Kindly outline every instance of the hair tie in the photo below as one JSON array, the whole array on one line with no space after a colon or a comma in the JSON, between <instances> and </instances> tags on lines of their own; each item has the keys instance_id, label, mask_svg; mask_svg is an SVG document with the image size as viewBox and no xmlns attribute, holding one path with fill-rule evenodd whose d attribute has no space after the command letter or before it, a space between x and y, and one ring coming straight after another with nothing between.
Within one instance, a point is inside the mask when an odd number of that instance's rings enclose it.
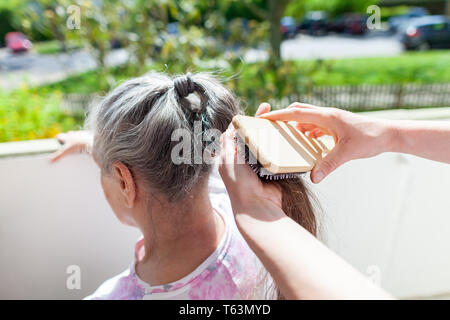
<instances>
[{"instance_id":1,"label":"hair tie","mask_svg":"<svg viewBox=\"0 0 450 320\"><path fill-rule=\"evenodd\" d=\"M188 73L185 75L177 77L174 81L174 84L175 90L180 98L182 99L186 97L195 91L195 85L191 77L191 73Z\"/></svg>"}]
</instances>

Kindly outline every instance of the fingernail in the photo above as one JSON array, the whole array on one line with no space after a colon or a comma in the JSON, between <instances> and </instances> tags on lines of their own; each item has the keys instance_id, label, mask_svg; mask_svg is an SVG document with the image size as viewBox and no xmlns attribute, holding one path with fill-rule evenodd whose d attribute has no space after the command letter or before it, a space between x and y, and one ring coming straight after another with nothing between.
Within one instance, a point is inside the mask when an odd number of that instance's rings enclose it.
<instances>
[{"instance_id":1,"label":"fingernail","mask_svg":"<svg viewBox=\"0 0 450 320\"><path fill-rule=\"evenodd\" d=\"M317 171L319 172L316 172L314 176L316 178L314 179L316 183L320 182L324 177L324 173L321 171Z\"/></svg>"}]
</instances>

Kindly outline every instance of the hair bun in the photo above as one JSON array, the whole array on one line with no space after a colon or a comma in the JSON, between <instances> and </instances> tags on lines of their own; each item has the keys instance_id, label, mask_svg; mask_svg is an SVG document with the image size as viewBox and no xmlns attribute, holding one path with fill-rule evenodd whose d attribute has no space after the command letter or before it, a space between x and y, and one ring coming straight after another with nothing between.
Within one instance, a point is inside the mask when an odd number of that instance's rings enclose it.
<instances>
[{"instance_id":1,"label":"hair bun","mask_svg":"<svg viewBox=\"0 0 450 320\"><path fill-rule=\"evenodd\" d=\"M191 73L188 73L185 75L177 77L174 81L174 85L176 93L177 93L180 98L184 98L195 91L195 85L191 76Z\"/></svg>"}]
</instances>

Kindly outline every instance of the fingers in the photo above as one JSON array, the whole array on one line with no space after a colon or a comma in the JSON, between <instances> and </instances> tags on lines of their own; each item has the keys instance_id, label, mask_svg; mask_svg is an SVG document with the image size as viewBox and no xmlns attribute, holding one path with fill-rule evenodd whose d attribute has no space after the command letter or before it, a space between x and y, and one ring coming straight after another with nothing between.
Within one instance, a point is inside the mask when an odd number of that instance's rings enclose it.
<instances>
[{"instance_id":1,"label":"fingers","mask_svg":"<svg viewBox=\"0 0 450 320\"><path fill-rule=\"evenodd\" d=\"M312 131L318 128L317 126L312 124L308 124L298 123L296 126L298 130L302 131L303 133Z\"/></svg>"},{"instance_id":2,"label":"fingers","mask_svg":"<svg viewBox=\"0 0 450 320\"><path fill-rule=\"evenodd\" d=\"M328 133L319 128L316 128L308 132L308 136L312 138L318 138L325 135L328 135Z\"/></svg>"},{"instance_id":3,"label":"fingers","mask_svg":"<svg viewBox=\"0 0 450 320\"><path fill-rule=\"evenodd\" d=\"M261 103L259 107L255 114L255 116L259 116L265 113L271 112L270 111L271 107L270 104L263 102L265 103Z\"/></svg>"},{"instance_id":4,"label":"fingers","mask_svg":"<svg viewBox=\"0 0 450 320\"><path fill-rule=\"evenodd\" d=\"M237 177L237 159L238 155L236 143L235 130L231 123L228 128L222 135L220 139L221 145L221 152L220 161L218 169L224 183L229 193L233 191L233 187L236 183Z\"/></svg>"},{"instance_id":5,"label":"fingers","mask_svg":"<svg viewBox=\"0 0 450 320\"><path fill-rule=\"evenodd\" d=\"M261 113L259 117L275 121L293 121L297 122L296 127L301 131L308 134L312 138L318 138L324 135L329 135L336 136L339 128L337 122L340 118L337 110L332 108L324 108L308 104L305 104L296 102L292 104L286 109L274 111L266 113ZM314 183L318 183L350 158L343 152L344 148L342 145L336 145L334 149L317 163L311 174L311 179ZM264 110L262 104L258 110Z\"/></svg>"},{"instance_id":6,"label":"fingers","mask_svg":"<svg viewBox=\"0 0 450 320\"><path fill-rule=\"evenodd\" d=\"M299 122L303 124L313 124L320 127L328 127L332 124L331 121L331 113L327 111L324 111L312 108L286 108L288 109L278 110L263 114L259 117L275 121L294 121Z\"/></svg>"},{"instance_id":7,"label":"fingers","mask_svg":"<svg viewBox=\"0 0 450 320\"><path fill-rule=\"evenodd\" d=\"M60 150L59 150L52 155L49 162L55 162L59 160L63 157L67 155L80 152L84 152L91 153L93 145L93 135L88 131L70 131L66 133L62 133L58 134L55 138L63 145Z\"/></svg>"},{"instance_id":8,"label":"fingers","mask_svg":"<svg viewBox=\"0 0 450 320\"><path fill-rule=\"evenodd\" d=\"M57 162L57 161L66 156L72 154L81 152L82 150L78 145L68 144L66 145L65 145L60 149L52 154L50 158L50 162L53 163Z\"/></svg>"},{"instance_id":9,"label":"fingers","mask_svg":"<svg viewBox=\"0 0 450 320\"><path fill-rule=\"evenodd\" d=\"M220 139L221 143L221 165L228 166L226 165L234 164L236 159L236 151L235 134L235 130L232 124L230 124L228 128L222 135Z\"/></svg>"},{"instance_id":10,"label":"fingers","mask_svg":"<svg viewBox=\"0 0 450 320\"><path fill-rule=\"evenodd\" d=\"M331 135L331 133L326 130L326 129L315 126L317 125L307 124L297 123L296 128L297 126L297 129L311 138L318 138L325 135Z\"/></svg>"},{"instance_id":11,"label":"fingers","mask_svg":"<svg viewBox=\"0 0 450 320\"><path fill-rule=\"evenodd\" d=\"M49 159L51 163L54 163L62 158L66 153L68 148L67 146L64 146L62 147L51 155L50 159ZM63 145L67 142L66 141L67 133L60 133L55 136L55 138L56 140Z\"/></svg>"},{"instance_id":12,"label":"fingers","mask_svg":"<svg viewBox=\"0 0 450 320\"><path fill-rule=\"evenodd\" d=\"M223 133L220 140L221 142L221 154L219 167L219 171L225 183L233 181L236 182L237 180L244 181L250 176L255 175L252 169L247 164L244 158L243 152L244 148L240 146L238 146L238 142L236 138L237 132L231 124L228 129Z\"/></svg>"},{"instance_id":13,"label":"fingers","mask_svg":"<svg viewBox=\"0 0 450 320\"><path fill-rule=\"evenodd\" d=\"M260 117L275 121L295 121L297 129L311 137L316 138L326 135L334 135L336 129L338 125L337 121L341 118L337 117L337 110L333 108L325 108L303 103L295 102L285 109L261 114ZM262 110L262 105L260 107Z\"/></svg>"},{"instance_id":14,"label":"fingers","mask_svg":"<svg viewBox=\"0 0 450 320\"><path fill-rule=\"evenodd\" d=\"M59 160L63 157L67 155L68 154L73 153L73 151L70 151L71 147L62 147L62 148L52 154L50 158L50 162L53 163L54 163Z\"/></svg>"},{"instance_id":15,"label":"fingers","mask_svg":"<svg viewBox=\"0 0 450 320\"><path fill-rule=\"evenodd\" d=\"M60 142L62 144L64 144L67 138L67 133L61 133L57 135L56 136L55 138L59 141L57 142Z\"/></svg>"},{"instance_id":16,"label":"fingers","mask_svg":"<svg viewBox=\"0 0 450 320\"><path fill-rule=\"evenodd\" d=\"M317 183L321 182L324 178L350 159L346 154L345 149L342 145L336 145L333 150L328 153L325 157L318 161L311 174L311 178L312 182Z\"/></svg>"}]
</instances>

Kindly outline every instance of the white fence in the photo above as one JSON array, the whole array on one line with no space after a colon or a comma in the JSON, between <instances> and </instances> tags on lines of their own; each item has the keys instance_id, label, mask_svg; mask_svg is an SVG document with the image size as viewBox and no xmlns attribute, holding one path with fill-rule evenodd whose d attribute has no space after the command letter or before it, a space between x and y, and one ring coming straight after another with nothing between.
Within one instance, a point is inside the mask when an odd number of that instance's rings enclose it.
<instances>
[{"instance_id":1,"label":"white fence","mask_svg":"<svg viewBox=\"0 0 450 320\"><path fill-rule=\"evenodd\" d=\"M281 105L286 106L295 101L299 101L326 107L335 107L353 111L376 110L380 109L401 108L442 107L448 106L450 99L450 83L430 84L419 84L412 83L408 84L378 85L356 85L334 86L314 86L307 93L290 95L281 101L270 101L273 106ZM100 97L96 95L67 94L64 98L63 108L70 110L88 109L91 104L99 101ZM250 97L244 100L246 105L253 106L257 105L261 102L254 100Z\"/></svg>"}]
</instances>

